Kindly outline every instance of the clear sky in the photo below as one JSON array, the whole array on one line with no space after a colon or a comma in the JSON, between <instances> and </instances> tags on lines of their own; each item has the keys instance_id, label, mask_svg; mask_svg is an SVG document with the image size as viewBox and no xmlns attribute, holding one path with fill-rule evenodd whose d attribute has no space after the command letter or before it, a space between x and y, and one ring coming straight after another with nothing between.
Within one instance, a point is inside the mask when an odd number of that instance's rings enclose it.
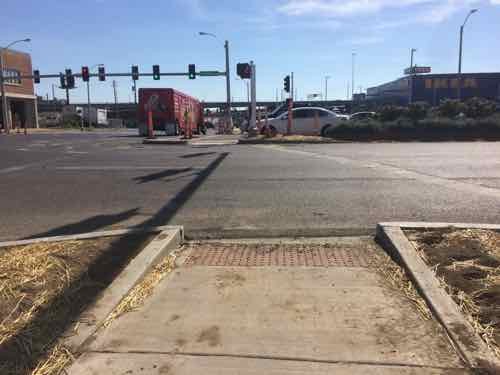
<instances>
[{"instance_id":1,"label":"clear sky","mask_svg":"<svg viewBox=\"0 0 500 375\"><path fill-rule=\"evenodd\" d=\"M246 85L236 77L235 67L237 62L255 61L257 65L257 83L258 99L274 99L277 91L282 89L284 76L293 70L299 99L312 93L324 93L324 76L329 75L329 98L346 98L346 85L351 79L351 53L356 52L355 86L357 91L400 77L404 68L409 66L410 48L417 48L415 64L432 66L433 72L453 72L457 71L459 28L470 9L478 7L479 11L471 17L465 28L463 72L483 72L500 71L500 0L189 0L86 0L26 0L2 0L0 16L0 46L16 39L31 37L32 43L17 45L17 49L32 53L33 67L44 73L57 73L69 67L78 72L81 66L104 63L107 71L128 72L132 64L139 64L141 72L150 71L153 64L159 64L162 71L187 71L188 63L195 63L198 70L224 70L224 38L230 41L232 97L236 100L246 99ZM159 82L145 77L138 81L138 87L173 87L204 100L222 100L226 97L224 77L190 80L183 78L162 78ZM112 80L101 83L94 79L91 86L93 101L113 101ZM119 101L132 101L131 80L117 79ZM71 91L72 101L85 101L86 95L85 86L77 79L77 89ZM39 95L50 94L52 81L44 80L36 87ZM218 39L196 35L200 30L216 34ZM64 97L63 91L56 89L56 97Z\"/></svg>"}]
</instances>

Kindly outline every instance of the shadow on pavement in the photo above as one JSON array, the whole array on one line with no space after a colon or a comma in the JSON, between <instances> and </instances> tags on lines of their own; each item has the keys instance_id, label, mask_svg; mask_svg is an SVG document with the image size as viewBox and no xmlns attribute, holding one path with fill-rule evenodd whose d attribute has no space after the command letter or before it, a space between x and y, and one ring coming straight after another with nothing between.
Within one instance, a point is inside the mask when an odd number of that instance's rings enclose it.
<instances>
[{"instance_id":1,"label":"shadow on pavement","mask_svg":"<svg viewBox=\"0 0 500 375\"><path fill-rule=\"evenodd\" d=\"M215 152L205 152L203 153L198 153L188 154L180 156L178 157L183 158L193 158L203 156L212 155L217 153Z\"/></svg>"},{"instance_id":2,"label":"shadow on pavement","mask_svg":"<svg viewBox=\"0 0 500 375\"><path fill-rule=\"evenodd\" d=\"M164 178L164 177L168 177L183 173L188 172L192 170L192 168L188 167L190 168L174 169L168 169L161 172L154 173L146 175L133 178L133 180L138 182L140 184L145 183Z\"/></svg>"},{"instance_id":3,"label":"shadow on pavement","mask_svg":"<svg viewBox=\"0 0 500 375\"><path fill-rule=\"evenodd\" d=\"M205 169L201 170L195 178L180 191L152 217L138 226L151 226L166 225L180 208L185 204L201 185L214 171L230 153L225 152L221 154L208 165Z\"/></svg>"},{"instance_id":4,"label":"shadow on pavement","mask_svg":"<svg viewBox=\"0 0 500 375\"><path fill-rule=\"evenodd\" d=\"M99 215L88 218L81 221L69 224L49 230L49 231L30 236L24 239L55 236L62 235L66 235L91 232L98 230L126 220L137 214L140 208L135 208L115 214L105 215Z\"/></svg>"}]
</instances>

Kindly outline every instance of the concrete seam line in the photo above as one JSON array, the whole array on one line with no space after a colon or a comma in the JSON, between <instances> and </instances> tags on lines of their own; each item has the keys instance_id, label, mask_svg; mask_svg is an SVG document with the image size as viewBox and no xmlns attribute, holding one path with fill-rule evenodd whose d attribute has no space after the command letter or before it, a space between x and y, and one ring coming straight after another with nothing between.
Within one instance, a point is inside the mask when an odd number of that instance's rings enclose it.
<instances>
[{"instance_id":1,"label":"concrete seam line","mask_svg":"<svg viewBox=\"0 0 500 375\"><path fill-rule=\"evenodd\" d=\"M22 240L8 241L0 242L0 247L20 246L30 244L42 242L57 242L64 241L88 239L100 237L105 237L118 236L126 234L139 233L153 233L168 230L173 230L182 229L182 226L160 226L156 227L135 227L105 231L99 231L83 233L71 235L67 235L44 237Z\"/></svg>"},{"instance_id":2,"label":"concrete seam line","mask_svg":"<svg viewBox=\"0 0 500 375\"><path fill-rule=\"evenodd\" d=\"M183 242L183 227L176 227L161 232L134 258L130 262L119 274L108 287L104 289L96 299L80 316L88 316L92 318L90 322L77 322L70 327L63 336L66 338L62 342L76 352L81 351L87 343L91 342L95 333L98 331L104 321L113 310L129 292L132 288L140 282L154 266L155 266L166 256Z\"/></svg>"},{"instance_id":3,"label":"concrete seam line","mask_svg":"<svg viewBox=\"0 0 500 375\"><path fill-rule=\"evenodd\" d=\"M400 227L385 227L379 224L377 228L377 238L390 253L405 269L436 318L444 328L455 347L466 363L473 367L480 367L486 364L499 366L498 362L484 341L476 334L474 330L450 295L441 287L440 283L433 273L416 252L414 248L405 235Z\"/></svg>"},{"instance_id":4,"label":"concrete seam line","mask_svg":"<svg viewBox=\"0 0 500 375\"><path fill-rule=\"evenodd\" d=\"M243 358L245 359L268 360L298 362L304 362L330 364L372 366L391 367L421 368L426 369L457 370L462 370L464 367L454 367L438 366L392 362L364 361L334 360L309 358L305 357L294 357L278 356L264 355L242 354L212 353L195 352L161 351L148 351L130 350L121 352L106 350L92 350L85 353L88 354L101 354L124 355L132 354L145 355L150 354L172 356L199 357Z\"/></svg>"}]
</instances>

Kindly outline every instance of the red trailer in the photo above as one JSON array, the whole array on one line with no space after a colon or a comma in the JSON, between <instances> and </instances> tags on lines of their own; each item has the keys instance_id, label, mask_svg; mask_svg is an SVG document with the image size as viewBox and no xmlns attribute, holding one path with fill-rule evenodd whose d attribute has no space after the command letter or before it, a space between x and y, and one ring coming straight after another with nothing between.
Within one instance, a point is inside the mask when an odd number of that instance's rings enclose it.
<instances>
[{"instance_id":1,"label":"red trailer","mask_svg":"<svg viewBox=\"0 0 500 375\"><path fill-rule=\"evenodd\" d=\"M138 111L139 133L143 136L147 136L147 124L148 110L152 110L153 124L154 131L163 131L168 135L177 135L184 134L189 125L193 133L198 133L203 126L203 107L199 100L171 88L139 88L139 106Z\"/></svg>"}]
</instances>

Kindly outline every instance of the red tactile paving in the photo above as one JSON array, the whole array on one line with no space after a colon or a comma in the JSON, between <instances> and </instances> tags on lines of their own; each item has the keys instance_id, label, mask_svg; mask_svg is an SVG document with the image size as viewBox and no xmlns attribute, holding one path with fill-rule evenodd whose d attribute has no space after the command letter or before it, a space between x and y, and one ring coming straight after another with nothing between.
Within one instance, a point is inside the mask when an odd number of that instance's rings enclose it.
<instances>
[{"instance_id":1,"label":"red tactile paving","mask_svg":"<svg viewBox=\"0 0 500 375\"><path fill-rule=\"evenodd\" d=\"M240 266L244 267L277 266L287 267L294 266L327 267L369 267L373 262L372 252L365 248L361 249L347 247L323 245L313 245L265 244L261 245L231 244L204 244L191 247L191 252L183 266Z\"/></svg>"}]
</instances>

